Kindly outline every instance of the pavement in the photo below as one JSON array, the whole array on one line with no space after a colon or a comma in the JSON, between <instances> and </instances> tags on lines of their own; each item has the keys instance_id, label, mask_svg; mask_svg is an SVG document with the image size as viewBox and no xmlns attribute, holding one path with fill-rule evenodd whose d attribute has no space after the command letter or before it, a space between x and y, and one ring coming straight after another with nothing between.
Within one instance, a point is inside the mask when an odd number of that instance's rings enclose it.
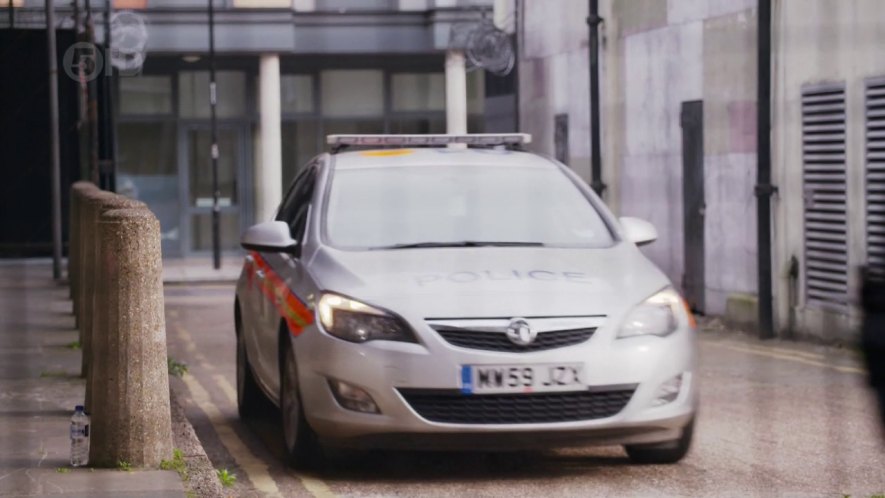
<instances>
[{"instance_id":1,"label":"pavement","mask_svg":"<svg viewBox=\"0 0 885 498\"><path fill-rule=\"evenodd\" d=\"M69 464L70 454L69 424L75 405L84 403L84 381L80 376L80 354L67 286L56 284L51 277L51 266L45 261L4 261L0 266L0 496L131 497L185 497L185 489L178 474L171 471L133 469L129 471L113 469L71 468Z\"/></svg>"},{"instance_id":2,"label":"pavement","mask_svg":"<svg viewBox=\"0 0 885 498\"><path fill-rule=\"evenodd\" d=\"M501 496L509 498L527 496L688 496L873 497L885 492L885 441L857 354L851 350L779 341L762 341L727 330L716 321L705 321L701 334L701 404L694 447L686 459L675 465L631 465L620 447L585 448L531 453L492 454L482 453L358 452L343 456L333 468L317 474L293 471L284 464L278 411L269 406L263 416L244 424L236 415L235 346L233 323L233 285L172 285L165 288L169 354L188 365L189 373L171 384L213 464L238 476L230 492L238 496L373 497Z\"/></svg>"},{"instance_id":3,"label":"pavement","mask_svg":"<svg viewBox=\"0 0 885 498\"><path fill-rule=\"evenodd\" d=\"M166 258L163 262L163 278L164 284L189 284L212 283L227 283L234 282L238 279L242 266L242 255L222 255L220 269L214 269L213 261L210 257L172 258Z\"/></svg>"}]
</instances>

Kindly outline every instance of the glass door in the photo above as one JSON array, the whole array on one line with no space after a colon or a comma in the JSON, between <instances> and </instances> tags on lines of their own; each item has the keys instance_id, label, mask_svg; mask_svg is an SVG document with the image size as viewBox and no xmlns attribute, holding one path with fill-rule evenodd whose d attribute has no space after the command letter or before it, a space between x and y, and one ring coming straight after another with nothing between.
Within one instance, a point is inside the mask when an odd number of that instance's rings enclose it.
<instances>
[{"instance_id":1,"label":"glass door","mask_svg":"<svg viewBox=\"0 0 885 498\"><path fill-rule=\"evenodd\" d=\"M182 190L182 205L187 207L182 211L182 226L185 230L184 245L185 254L207 254L212 252L212 216L213 200L211 146L211 128L207 125L187 125L183 129L185 147L181 181L187 187ZM244 207L249 204L245 198L247 190L245 169L246 157L246 132L242 125L218 125L218 178L220 217L219 223L221 247L222 251L234 251L238 249L240 236L248 220Z\"/></svg>"}]
</instances>

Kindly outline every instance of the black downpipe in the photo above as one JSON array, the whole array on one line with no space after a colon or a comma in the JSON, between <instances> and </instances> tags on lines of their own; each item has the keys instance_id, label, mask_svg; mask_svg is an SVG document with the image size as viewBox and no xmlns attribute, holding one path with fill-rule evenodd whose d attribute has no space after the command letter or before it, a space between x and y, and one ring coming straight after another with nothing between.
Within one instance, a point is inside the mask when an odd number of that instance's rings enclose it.
<instances>
[{"instance_id":1,"label":"black downpipe","mask_svg":"<svg viewBox=\"0 0 885 498\"><path fill-rule=\"evenodd\" d=\"M221 268L220 227L220 221L218 159L219 154L218 145L217 120L216 112L217 102L216 71L214 0L208 0L209 30L210 108L211 132L211 171L213 199L212 215L211 219L212 227L212 250L213 268L217 270Z\"/></svg>"},{"instance_id":2,"label":"black downpipe","mask_svg":"<svg viewBox=\"0 0 885 498\"><path fill-rule=\"evenodd\" d=\"M777 190L771 183L771 148L770 139L771 117L771 0L758 0L758 78L757 87L758 99L757 122L757 184L755 190L757 201L758 283L758 322L760 339L769 339L774 337L772 284L771 225L771 197Z\"/></svg>"},{"instance_id":3,"label":"black downpipe","mask_svg":"<svg viewBox=\"0 0 885 498\"><path fill-rule=\"evenodd\" d=\"M602 180L600 118L599 93L599 25L602 21L598 14L598 0L589 0L589 14L587 18L587 23L589 27L589 61L590 73L589 77L590 97L591 166L591 186L596 193L601 196L607 187Z\"/></svg>"},{"instance_id":4,"label":"black downpipe","mask_svg":"<svg viewBox=\"0 0 885 498\"><path fill-rule=\"evenodd\" d=\"M111 26L112 2L106 0L104 18L104 57L106 73L102 79L102 89L103 103L102 110L103 132L103 154L104 188L110 191L116 191L116 154L114 100L114 75L111 54Z\"/></svg>"}]
</instances>

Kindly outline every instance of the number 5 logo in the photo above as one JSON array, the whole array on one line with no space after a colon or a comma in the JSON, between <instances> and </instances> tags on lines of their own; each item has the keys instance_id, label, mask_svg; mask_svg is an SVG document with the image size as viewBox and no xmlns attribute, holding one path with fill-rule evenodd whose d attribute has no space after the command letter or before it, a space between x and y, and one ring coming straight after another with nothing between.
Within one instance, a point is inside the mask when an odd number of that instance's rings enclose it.
<instances>
[{"instance_id":1,"label":"number 5 logo","mask_svg":"<svg viewBox=\"0 0 885 498\"><path fill-rule=\"evenodd\" d=\"M82 65L83 70L82 77L84 81L88 82L97 78L101 73L104 67L104 58L102 54L95 45L87 42L77 42L69 47L65 52L63 59L63 67L66 74L72 79L79 82L81 78L80 69Z\"/></svg>"}]
</instances>

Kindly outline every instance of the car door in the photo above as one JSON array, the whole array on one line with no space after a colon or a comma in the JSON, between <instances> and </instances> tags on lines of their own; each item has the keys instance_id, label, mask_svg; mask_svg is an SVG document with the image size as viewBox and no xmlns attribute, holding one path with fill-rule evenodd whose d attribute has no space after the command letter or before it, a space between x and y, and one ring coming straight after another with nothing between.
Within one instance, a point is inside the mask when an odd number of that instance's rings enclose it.
<instances>
[{"instance_id":1,"label":"car door","mask_svg":"<svg viewBox=\"0 0 885 498\"><path fill-rule=\"evenodd\" d=\"M259 338L262 360L261 364L262 376L267 382L267 388L273 392L277 392L279 388L279 334L281 325L287 329L296 328L305 320L308 314L306 309L292 294L293 282L302 278L304 270L300 262L299 254L275 253L261 253L261 277L264 281L264 296L261 313ZM307 219L316 181L316 164L311 162L295 181L291 190L284 201L275 219L289 224L291 235L298 243L299 252L303 244Z\"/></svg>"}]
</instances>

